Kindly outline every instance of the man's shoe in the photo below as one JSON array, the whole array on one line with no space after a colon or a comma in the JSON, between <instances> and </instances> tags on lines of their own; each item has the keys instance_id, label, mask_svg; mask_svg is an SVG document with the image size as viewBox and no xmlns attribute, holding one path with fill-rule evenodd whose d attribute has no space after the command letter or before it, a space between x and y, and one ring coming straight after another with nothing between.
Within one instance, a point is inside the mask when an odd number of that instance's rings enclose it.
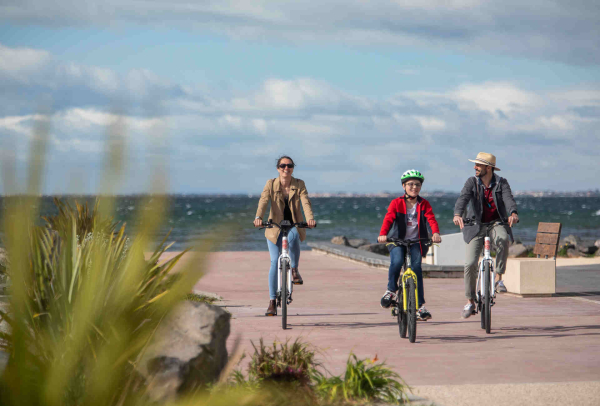
<instances>
[{"instance_id":1,"label":"man's shoe","mask_svg":"<svg viewBox=\"0 0 600 406\"><path fill-rule=\"evenodd\" d=\"M417 316L418 320L426 321L432 318L432 316L430 312L423 306L417 311Z\"/></svg>"},{"instance_id":2,"label":"man's shoe","mask_svg":"<svg viewBox=\"0 0 600 406\"><path fill-rule=\"evenodd\" d=\"M497 284L495 286L496 292L504 293L508 291L507 290L502 279L495 283Z\"/></svg>"},{"instance_id":3,"label":"man's shoe","mask_svg":"<svg viewBox=\"0 0 600 406\"><path fill-rule=\"evenodd\" d=\"M395 293L388 290L387 289L381 300L380 304L382 308L389 308L392 302L392 301L396 299L396 295Z\"/></svg>"},{"instance_id":4,"label":"man's shoe","mask_svg":"<svg viewBox=\"0 0 600 406\"><path fill-rule=\"evenodd\" d=\"M303 280L297 268L292 268L292 283L296 285L301 285L303 284Z\"/></svg>"},{"instance_id":5,"label":"man's shoe","mask_svg":"<svg viewBox=\"0 0 600 406\"><path fill-rule=\"evenodd\" d=\"M276 300L271 300L270 299L268 308L265 314L265 316L275 316L277 315Z\"/></svg>"},{"instance_id":6,"label":"man's shoe","mask_svg":"<svg viewBox=\"0 0 600 406\"><path fill-rule=\"evenodd\" d=\"M462 313L462 318L468 318L476 313L475 308L475 304L474 304L468 303L470 304L465 305L463 310Z\"/></svg>"}]
</instances>

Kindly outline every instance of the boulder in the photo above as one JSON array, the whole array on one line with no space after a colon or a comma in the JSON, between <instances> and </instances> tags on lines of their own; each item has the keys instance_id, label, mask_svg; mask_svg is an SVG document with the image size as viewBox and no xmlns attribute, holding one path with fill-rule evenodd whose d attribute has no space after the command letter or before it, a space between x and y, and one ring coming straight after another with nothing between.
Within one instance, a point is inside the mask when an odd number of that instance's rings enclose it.
<instances>
[{"instance_id":1,"label":"boulder","mask_svg":"<svg viewBox=\"0 0 600 406\"><path fill-rule=\"evenodd\" d=\"M584 255L588 255L593 254L599 249L594 244L594 242L581 242L576 248L578 251Z\"/></svg>"},{"instance_id":2,"label":"boulder","mask_svg":"<svg viewBox=\"0 0 600 406\"><path fill-rule=\"evenodd\" d=\"M599 239L595 241L594 245L600 249L600 239Z\"/></svg>"},{"instance_id":3,"label":"boulder","mask_svg":"<svg viewBox=\"0 0 600 406\"><path fill-rule=\"evenodd\" d=\"M508 257L513 258L520 258L527 257L528 255L528 248L526 247L522 244L514 244L509 247L509 252Z\"/></svg>"},{"instance_id":4,"label":"boulder","mask_svg":"<svg viewBox=\"0 0 600 406\"><path fill-rule=\"evenodd\" d=\"M570 235L565 238L564 237L563 244L560 245L562 245L566 244L570 246L577 247L581 242L581 238L578 237L573 235Z\"/></svg>"},{"instance_id":5,"label":"boulder","mask_svg":"<svg viewBox=\"0 0 600 406\"><path fill-rule=\"evenodd\" d=\"M217 381L228 360L226 341L230 332L230 314L219 307L202 303L183 301L159 327L152 342L147 349L140 363L140 372L148 384L148 394L153 401L162 402Z\"/></svg>"},{"instance_id":6,"label":"boulder","mask_svg":"<svg viewBox=\"0 0 600 406\"><path fill-rule=\"evenodd\" d=\"M331 243L340 245L349 246L350 246L349 241L346 236L336 236L331 239Z\"/></svg>"},{"instance_id":7,"label":"boulder","mask_svg":"<svg viewBox=\"0 0 600 406\"><path fill-rule=\"evenodd\" d=\"M367 251L372 252L383 255L389 255L389 252L387 248L385 243L377 243L373 244L365 245L358 247L358 249Z\"/></svg>"},{"instance_id":8,"label":"boulder","mask_svg":"<svg viewBox=\"0 0 600 406\"><path fill-rule=\"evenodd\" d=\"M348 241L349 245L355 248L366 245L370 245L372 242L366 239L349 239Z\"/></svg>"},{"instance_id":9,"label":"boulder","mask_svg":"<svg viewBox=\"0 0 600 406\"><path fill-rule=\"evenodd\" d=\"M567 249L567 257L572 258L578 258L582 256L581 253L576 249L571 248Z\"/></svg>"}]
</instances>

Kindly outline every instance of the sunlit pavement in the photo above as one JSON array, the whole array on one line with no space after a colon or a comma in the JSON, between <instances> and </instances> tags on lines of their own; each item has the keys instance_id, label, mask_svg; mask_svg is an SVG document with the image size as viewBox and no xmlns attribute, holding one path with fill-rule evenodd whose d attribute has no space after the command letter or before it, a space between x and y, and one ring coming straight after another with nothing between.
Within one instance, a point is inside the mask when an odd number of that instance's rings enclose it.
<instances>
[{"instance_id":1,"label":"sunlit pavement","mask_svg":"<svg viewBox=\"0 0 600 406\"><path fill-rule=\"evenodd\" d=\"M479 314L466 320L459 318L465 299L462 279L425 279L426 306L433 316L433 320L418 323L416 344L400 338L397 324L390 311L379 306L379 301L386 288L387 272L317 253L303 251L300 266L305 285L295 287L293 303L289 306L288 330L281 330L281 317L264 317L269 300L267 278L269 259L268 252L221 252L212 254L208 266L208 273L196 284L197 289L218 294L223 297L221 304L232 314L229 348L239 336L243 350L250 356L253 352L251 341L257 342L262 337L266 343L301 338L319 349L319 357L330 374L342 374L350 351L360 358L378 358L398 372L407 383L415 388L415 393L441 405L504 404L509 400L513 404L559 404L600 405L600 302L576 295L570 296L525 299L501 294L492 310L492 334L487 334L480 327ZM600 290L600 287L590 287L589 291Z\"/></svg>"}]
</instances>

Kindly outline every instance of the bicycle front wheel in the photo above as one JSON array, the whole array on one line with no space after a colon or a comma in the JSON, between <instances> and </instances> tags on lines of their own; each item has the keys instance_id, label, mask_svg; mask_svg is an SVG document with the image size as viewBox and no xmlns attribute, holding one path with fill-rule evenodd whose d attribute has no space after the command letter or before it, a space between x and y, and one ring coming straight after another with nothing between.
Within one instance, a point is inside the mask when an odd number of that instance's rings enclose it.
<instances>
[{"instance_id":1,"label":"bicycle front wheel","mask_svg":"<svg viewBox=\"0 0 600 406\"><path fill-rule=\"evenodd\" d=\"M398 294L397 305L397 317L398 319L399 331L401 338L407 338L407 315L404 311L403 304L403 293L401 287Z\"/></svg>"},{"instance_id":2,"label":"bicycle front wheel","mask_svg":"<svg viewBox=\"0 0 600 406\"><path fill-rule=\"evenodd\" d=\"M407 291L408 301L407 306L408 330L409 342L414 343L416 339L417 321L416 310L416 294L415 283L413 279L409 278L407 282Z\"/></svg>"},{"instance_id":3,"label":"bicycle front wheel","mask_svg":"<svg viewBox=\"0 0 600 406\"><path fill-rule=\"evenodd\" d=\"M485 288L484 308L484 312L481 314L485 313L485 329L487 334L489 334L491 330L491 299L492 293L491 295L492 290L491 285L491 277L490 264L487 260L484 266L484 277L485 283L484 290Z\"/></svg>"},{"instance_id":4,"label":"bicycle front wheel","mask_svg":"<svg viewBox=\"0 0 600 406\"><path fill-rule=\"evenodd\" d=\"M285 261L282 271L282 275L281 279L282 285L281 293L282 295L281 299L282 315L282 329L286 330L287 326L287 310L288 288L288 281L287 283L289 263L288 265Z\"/></svg>"}]
</instances>

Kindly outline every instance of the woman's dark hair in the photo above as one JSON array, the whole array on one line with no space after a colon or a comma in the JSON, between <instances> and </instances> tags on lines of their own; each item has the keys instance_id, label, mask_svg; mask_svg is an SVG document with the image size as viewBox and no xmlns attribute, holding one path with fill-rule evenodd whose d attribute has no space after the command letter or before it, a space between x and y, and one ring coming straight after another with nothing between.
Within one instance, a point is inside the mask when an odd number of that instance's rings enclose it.
<instances>
[{"instance_id":1,"label":"woman's dark hair","mask_svg":"<svg viewBox=\"0 0 600 406\"><path fill-rule=\"evenodd\" d=\"M284 155L278 158L276 164L276 168L278 168L281 161L281 160L286 159L290 160L295 167L295 164L292 158L288 156Z\"/></svg>"}]
</instances>

